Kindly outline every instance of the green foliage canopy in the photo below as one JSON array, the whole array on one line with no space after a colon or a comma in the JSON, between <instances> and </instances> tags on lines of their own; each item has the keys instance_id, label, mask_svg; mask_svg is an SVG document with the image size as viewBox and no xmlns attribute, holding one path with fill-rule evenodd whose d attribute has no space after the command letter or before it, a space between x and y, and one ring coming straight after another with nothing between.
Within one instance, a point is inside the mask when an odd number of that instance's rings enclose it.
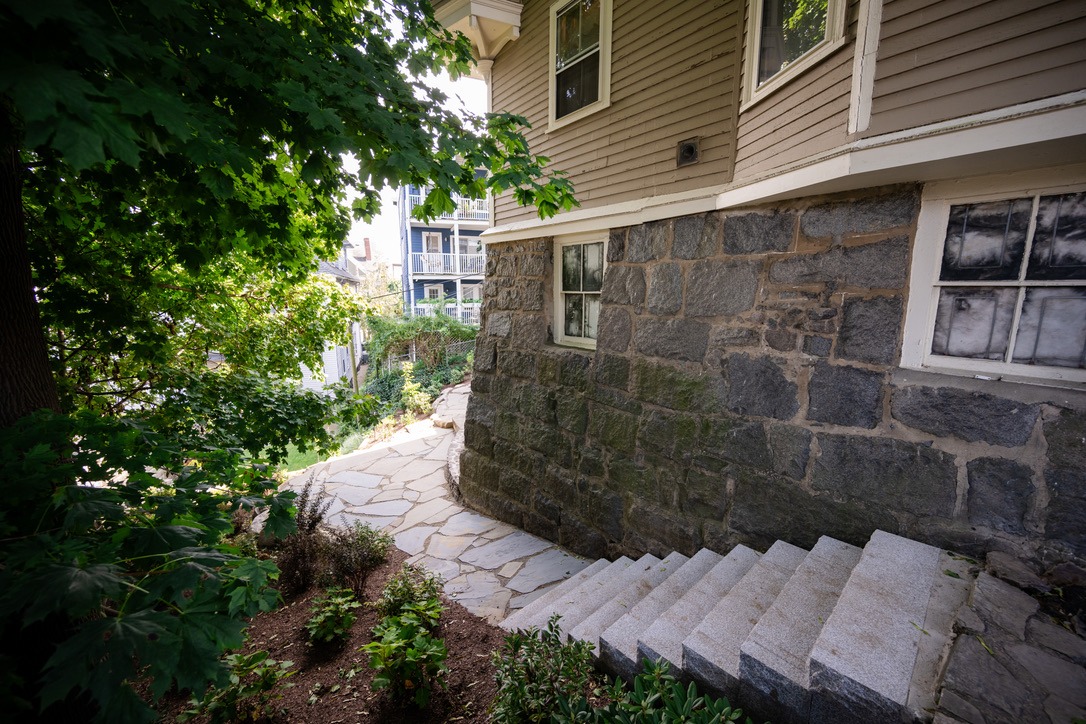
<instances>
[{"instance_id":1,"label":"green foliage canopy","mask_svg":"<svg viewBox=\"0 0 1086 724\"><path fill-rule=\"evenodd\" d=\"M408 183L434 188L416 213L430 218L450 209L452 191L479 198L488 189L514 189L519 202L537 205L543 216L574 205L570 185L559 172L544 173L545 159L531 155L518 129L524 119L502 114L464 120L440 107L444 95L407 76L449 67L455 75L469 68L470 46L437 25L426 2L358 2L351 0L128 0L115 2L15 0L0 8L0 144L21 153L24 209L37 298L66 403L113 408L144 391L166 365L189 369L211 348L225 353L230 361L279 373L319 354L318 344L350 310L344 301L311 281L287 291L312 273L318 258L335 258L353 217L370 219L378 210L380 187Z\"/></svg>"}]
</instances>

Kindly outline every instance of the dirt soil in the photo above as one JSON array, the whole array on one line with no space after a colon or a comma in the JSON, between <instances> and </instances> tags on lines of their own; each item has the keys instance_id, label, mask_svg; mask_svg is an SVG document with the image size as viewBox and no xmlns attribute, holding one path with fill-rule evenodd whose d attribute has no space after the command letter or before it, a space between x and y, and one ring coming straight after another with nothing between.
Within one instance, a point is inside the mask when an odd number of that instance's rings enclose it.
<instances>
[{"instance_id":1,"label":"dirt soil","mask_svg":"<svg viewBox=\"0 0 1086 724\"><path fill-rule=\"evenodd\" d=\"M323 592L316 587L302 594L288 598L280 608L253 618L245 651L264 649L277 661L293 660L296 673L287 680L291 685L276 704L285 710L275 721L303 724L393 723L397 724L478 723L487 722L487 712L498 690L490 652L500 649L506 632L485 622L451 600L443 597L444 609L437 635L444 639L448 650L447 690L436 689L427 710L420 710L408 702L393 701L388 691L372 691L373 672L366 655L358 649L372 640L371 630L378 622L377 612L366 606L356 609L357 617L348 640L340 645L310 645L305 627L313 600ZM363 595L366 601L376 600L387 579L400 569L407 556L395 549L390 552L386 563L369 574ZM164 702L162 722L173 722L187 705L178 698ZM196 718L191 721L205 723L207 718Z\"/></svg>"}]
</instances>

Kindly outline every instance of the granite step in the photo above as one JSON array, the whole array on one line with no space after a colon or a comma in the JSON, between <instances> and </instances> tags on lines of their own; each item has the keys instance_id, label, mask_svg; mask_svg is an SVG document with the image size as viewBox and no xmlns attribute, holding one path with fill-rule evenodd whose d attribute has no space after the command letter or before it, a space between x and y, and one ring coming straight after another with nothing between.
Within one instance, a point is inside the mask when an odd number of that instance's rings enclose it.
<instances>
[{"instance_id":1,"label":"granite step","mask_svg":"<svg viewBox=\"0 0 1086 724\"><path fill-rule=\"evenodd\" d=\"M571 641L570 633L585 620L631 585L648 571L661 562L655 555L645 554L636 561L625 564L605 580L601 578L608 569L589 580L573 591L564 604L560 623L565 641Z\"/></svg>"},{"instance_id":2,"label":"granite step","mask_svg":"<svg viewBox=\"0 0 1086 724\"><path fill-rule=\"evenodd\" d=\"M954 616L943 609L954 606L954 597L944 589L943 552L931 546L877 530L871 537L815 643L810 656L811 722L843 724L878 721L903 721L926 718L923 711L910 709L909 703L925 697L911 694L915 672L937 668L933 661L938 649L925 640L931 635L926 625L949 625ZM936 631L942 637L950 632Z\"/></svg>"},{"instance_id":3,"label":"granite step","mask_svg":"<svg viewBox=\"0 0 1086 724\"><path fill-rule=\"evenodd\" d=\"M708 549L701 549L692 557L604 631L600 636L599 653L602 664L614 673L628 680L640 673L640 660L638 656L638 639L663 613L692 588L724 557Z\"/></svg>"},{"instance_id":4,"label":"granite step","mask_svg":"<svg viewBox=\"0 0 1086 724\"><path fill-rule=\"evenodd\" d=\"M648 659L652 661L662 659L671 665L671 672L678 677L683 677L682 641L699 625L705 616L757 562L762 555L744 545L738 545L654 621L639 638L637 648L637 661Z\"/></svg>"},{"instance_id":5,"label":"granite step","mask_svg":"<svg viewBox=\"0 0 1086 724\"><path fill-rule=\"evenodd\" d=\"M676 572L689 560L687 556L677 552L673 552L661 561L638 575L623 589L615 593L613 597L592 613L574 628L570 630L570 638L591 643L598 657L600 634L628 612L655 588Z\"/></svg>"},{"instance_id":6,"label":"granite step","mask_svg":"<svg viewBox=\"0 0 1086 724\"><path fill-rule=\"evenodd\" d=\"M810 706L808 663L811 651L824 624L831 614L852 570L861 558L862 549L823 535L806 556L741 645L738 675L740 682L740 699L745 706L778 724L797 724L808 720Z\"/></svg>"},{"instance_id":7,"label":"granite step","mask_svg":"<svg viewBox=\"0 0 1086 724\"><path fill-rule=\"evenodd\" d=\"M526 605L503 620L499 625L507 631L527 630L532 627L544 628L550 616L554 611L554 603L594 576L610 566L611 562L604 559L598 559L586 568L552 588L538 598Z\"/></svg>"},{"instance_id":8,"label":"granite step","mask_svg":"<svg viewBox=\"0 0 1086 724\"><path fill-rule=\"evenodd\" d=\"M777 541L707 614L682 642L682 659L684 672L699 684L699 690L716 695L736 698L739 687L740 648L760 618L769 608L784 586L807 555L807 551L782 541Z\"/></svg>"}]
</instances>

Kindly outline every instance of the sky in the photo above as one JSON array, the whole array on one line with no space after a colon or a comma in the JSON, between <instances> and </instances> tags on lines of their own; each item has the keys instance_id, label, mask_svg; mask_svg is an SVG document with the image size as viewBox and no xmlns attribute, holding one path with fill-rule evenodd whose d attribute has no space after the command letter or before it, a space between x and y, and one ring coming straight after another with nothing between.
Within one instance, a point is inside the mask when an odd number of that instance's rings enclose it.
<instances>
[{"instance_id":1,"label":"sky","mask_svg":"<svg viewBox=\"0 0 1086 724\"><path fill-rule=\"evenodd\" d=\"M355 221L348 238L350 242L361 249L365 236L371 239L371 250L375 257L382 257L391 261L399 258L399 242L398 207L394 205L396 198L396 189L384 189L381 194L381 212L372 223ZM480 115L486 112L486 86L482 80L465 77L452 82L445 74L441 76L426 78L426 82L444 91L449 97L446 108L453 111L466 110Z\"/></svg>"}]
</instances>

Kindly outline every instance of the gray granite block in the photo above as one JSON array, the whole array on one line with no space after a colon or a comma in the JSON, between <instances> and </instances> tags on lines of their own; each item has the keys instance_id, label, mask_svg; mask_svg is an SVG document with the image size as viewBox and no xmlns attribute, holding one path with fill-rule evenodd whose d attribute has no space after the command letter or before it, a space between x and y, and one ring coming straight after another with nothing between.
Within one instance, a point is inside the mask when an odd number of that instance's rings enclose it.
<instances>
[{"instance_id":1,"label":"gray granite block","mask_svg":"<svg viewBox=\"0 0 1086 724\"><path fill-rule=\"evenodd\" d=\"M664 612L639 638L637 648L637 659L664 660L670 664L672 673L678 677L683 676L682 642L719 600L723 598L762 555L744 545L737 545L673 605Z\"/></svg>"},{"instance_id":2,"label":"gray granite block","mask_svg":"<svg viewBox=\"0 0 1086 724\"><path fill-rule=\"evenodd\" d=\"M872 536L812 650L810 664L810 679L812 694L810 722L839 724L850 722L895 721L904 719L911 683L934 579L940 560L941 551L931 546L877 530Z\"/></svg>"},{"instance_id":3,"label":"gray granite block","mask_svg":"<svg viewBox=\"0 0 1086 724\"><path fill-rule=\"evenodd\" d=\"M571 640L570 634L580 624L609 602L660 562L659 558L650 554L646 554L639 559L622 568L613 576L604 581L598 576L588 581L572 593L570 597L562 602L562 606L557 612L562 615L561 624L564 640Z\"/></svg>"},{"instance_id":4,"label":"gray granite block","mask_svg":"<svg viewBox=\"0 0 1086 724\"><path fill-rule=\"evenodd\" d=\"M637 653L638 637L670 607L697 584L703 576L722 560L722 556L708 549L701 549L677 570L610 626L600 636L600 657L605 666L622 678L631 679L639 672L640 660Z\"/></svg>"},{"instance_id":5,"label":"gray granite block","mask_svg":"<svg viewBox=\"0 0 1086 724\"><path fill-rule=\"evenodd\" d=\"M807 551L782 541L777 541L714 607L682 643L683 668L685 673L698 683L701 690L731 698L738 694L739 680L740 648L760 618L769 608L781 590L807 555Z\"/></svg>"},{"instance_id":6,"label":"gray granite block","mask_svg":"<svg viewBox=\"0 0 1086 724\"><path fill-rule=\"evenodd\" d=\"M575 640L586 641L592 644L598 655L600 634L637 604L657 586L673 574L688 560L687 556L677 552L673 552L664 559L634 578L624 589L617 591L613 597L583 620L577 627L570 630L570 637Z\"/></svg>"},{"instance_id":7,"label":"gray granite block","mask_svg":"<svg viewBox=\"0 0 1086 724\"><path fill-rule=\"evenodd\" d=\"M525 630L533 626L545 626L551 611L551 604L562 596L575 589L586 581L610 566L611 562L604 559L599 559L567 580L557 585L502 621L500 626L508 631Z\"/></svg>"},{"instance_id":8,"label":"gray granite block","mask_svg":"<svg viewBox=\"0 0 1086 724\"><path fill-rule=\"evenodd\" d=\"M741 700L763 716L780 723L805 722L809 712L808 657L825 621L829 617L852 570L862 555L859 548L823 535L782 589L769 609L764 613L741 646L739 670Z\"/></svg>"}]
</instances>

